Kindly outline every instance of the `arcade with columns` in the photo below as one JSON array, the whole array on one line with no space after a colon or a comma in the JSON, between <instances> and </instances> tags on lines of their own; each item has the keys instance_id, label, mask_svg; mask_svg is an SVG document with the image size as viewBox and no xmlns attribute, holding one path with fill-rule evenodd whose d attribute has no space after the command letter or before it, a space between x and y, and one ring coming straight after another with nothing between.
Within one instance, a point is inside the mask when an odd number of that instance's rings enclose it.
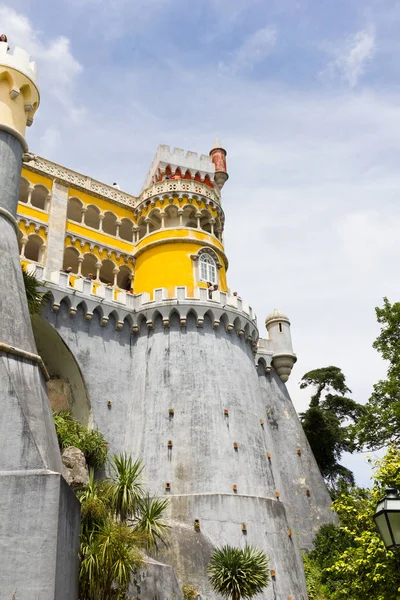
<instances>
[{"instance_id":1,"label":"arcade with columns","mask_svg":"<svg viewBox=\"0 0 400 600\"><path fill-rule=\"evenodd\" d=\"M92 275L95 283L111 286L116 290L151 293L156 287L164 287L172 294L177 284L186 286L189 295L193 296L196 289L210 283L227 292L226 273L228 264L223 245L224 214L221 205L221 187L227 179L225 152L218 141L208 156L160 146L146 178L145 185L139 196L133 196L34 155L26 154L22 172L17 216L19 228L20 257L23 264L43 267L47 278L56 271L69 269L72 286L76 279Z\"/></svg>"}]
</instances>

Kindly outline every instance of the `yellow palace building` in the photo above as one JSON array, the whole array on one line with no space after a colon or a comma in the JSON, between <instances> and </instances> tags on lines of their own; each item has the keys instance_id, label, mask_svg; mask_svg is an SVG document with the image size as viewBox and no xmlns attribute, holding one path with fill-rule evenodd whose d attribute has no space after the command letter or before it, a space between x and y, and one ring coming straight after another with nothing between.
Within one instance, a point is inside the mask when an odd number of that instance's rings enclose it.
<instances>
[{"instance_id":1,"label":"yellow palace building","mask_svg":"<svg viewBox=\"0 0 400 600\"><path fill-rule=\"evenodd\" d=\"M80 290L80 281L89 278L93 280L92 294L100 293L103 287L113 287L115 300L121 292L148 293L152 299L154 289L163 287L168 297L174 297L176 285L185 286L187 297L196 297L198 288L214 284L216 290L227 292L226 272L228 264L223 245L224 214L221 205L221 189L228 177L226 170L225 152L218 140L208 156L160 145L146 177L140 196L134 196L120 190L117 184L107 185L30 153L24 156L17 217L20 231L20 250L22 263L30 269L43 267L45 279L51 280L60 271L68 269L70 273L70 285Z\"/></svg>"}]
</instances>

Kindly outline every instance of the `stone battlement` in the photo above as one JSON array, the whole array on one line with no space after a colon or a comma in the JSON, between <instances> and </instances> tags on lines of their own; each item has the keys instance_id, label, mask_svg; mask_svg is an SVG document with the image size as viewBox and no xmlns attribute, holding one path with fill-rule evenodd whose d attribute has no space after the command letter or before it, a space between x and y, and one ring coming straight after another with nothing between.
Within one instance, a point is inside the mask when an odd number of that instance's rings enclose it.
<instances>
[{"instance_id":1,"label":"stone battlement","mask_svg":"<svg viewBox=\"0 0 400 600\"><path fill-rule=\"evenodd\" d=\"M219 206L221 202L221 195L220 191L216 186L213 190L203 183L191 180L180 179L182 180L166 180L155 184L143 190L139 198L139 202L138 207L144 202L156 196L171 195L175 195L175 194L184 196L190 194L203 196L211 201L215 201Z\"/></svg>"},{"instance_id":2,"label":"stone battlement","mask_svg":"<svg viewBox=\"0 0 400 600\"><path fill-rule=\"evenodd\" d=\"M151 185L154 175L159 172L164 172L166 167L169 166L174 170L179 167L183 172L189 170L193 178L197 172L202 179L207 175L213 180L215 172L214 164L210 156L202 154L199 156L197 152L186 151L180 148L175 148L171 149L168 145L160 145L153 160L143 185L143 190L145 190Z\"/></svg>"},{"instance_id":3,"label":"stone battlement","mask_svg":"<svg viewBox=\"0 0 400 600\"><path fill-rule=\"evenodd\" d=\"M19 47L15 47L13 53L7 51L9 45L5 42L0 42L0 65L12 68L24 74L35 84L37 84L37 68L36 63L30 60L30 55L26 51Z\"/></svg>"}]
</instances>

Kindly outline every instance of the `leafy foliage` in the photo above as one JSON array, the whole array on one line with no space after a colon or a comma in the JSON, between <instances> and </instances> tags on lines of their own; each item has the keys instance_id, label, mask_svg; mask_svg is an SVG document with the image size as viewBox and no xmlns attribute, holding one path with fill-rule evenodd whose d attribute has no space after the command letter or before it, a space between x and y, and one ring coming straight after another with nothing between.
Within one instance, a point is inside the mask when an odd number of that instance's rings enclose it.
<instances>
[{"instance_id":1,"label":"leafy foliage","mask_svg":"<svg viewBox=\"0 0 400 600\"><path fill-rule=\"evenodd\" d=\"M207 571L211 586L214 591L226 598L237 600L241 598L251 598L261 592L269 583L268 558L264 552L253 547L249 546L242 549L227 545L216 549L211 557Z\"/></svg>"},{"instance_id":2,"label":"leafy foliage","mask_svg":"<svg viewBox=\"0 0 400 600\"><path fill-rule=\"evenodd\" d=\"M163 516L169 504L169 500L152 497L147 493L143 498L140 499L138 505L139 511L139 515L135 524L136 530L143 532L146 537L146 547L149 551L153 549L158 550L160 545L168 546L168 531L171 527L163 520Z\"/></svg>"},{"instance_id":3,"label":"leafy foliage","mask_svg":"<svg viewBox=\"0 0 400 600\"><path fill-rule=\"evenodd\" d=\"M322 474L334 489L343 482L354 485L354 477L351 471L339 463L343 451L353 452L355 448L352 433L352 425L356 424L364 412L364 407L345 395L352 392L345 383L345 377L340 368L333 366L312 370L304 375L300 384L301 390L310 386L315 387L315 392L312 396L308 410L300 415L301 421L308 440Z\"/></svg>"},{"instance_id":4,"label":"leafy foliage","mask_svg":"<svg viewBox=\"0 0 400 600\"><path fill-rule=\"evenodd\" d=\"M126 600L129 587L133 574L145 563L141 548L157 548L159 544L168 545L167 536L168 526L162 517L168 506L168 501L150 497L144 490L142 485L143 465L141 461L135 461L124 454L112 456L110 464L114 478L98 482L94 477L94 470L90 470L89 483L87 487L79 492L78 496L81 503L80 590L80 600Z\"/></svg>"},{"instance_id":5,"label":"leafy foliage","mask_svg":"<svg viewBox=\"0 0 400 600\"><path fill-rule=\"evenodd\" d=\"M39 313L45 304L49 296L49 292L41 292L39 288L43 285L35 276L34 274L28 273L24 267L22 267L23 278L28 305L28 309L31 316L32 315Z\"/></svg>"},{"instance_id":6,"label":"leafy foliage","mask_svg":"<svg viewBox=\"0 0 400 600\"><path fill-rule=\"evenodd\" d=\"M400 451L392 445L384 458L375 463L374 486L370 489L354 488L346 493L341 494L332 504L340 519L340 527L331 525L321 528L315 539L315 548L306 558L306 569L313 569L314 581L310 583L327 595L326 600L355 600L371 598L375 600L397 600L400 596L400 575L395 554L386 550L373 521L373 516L376 504L384 495L386 487L400 487Z\"/></svg>"},{"instance_id":7,"label":"leafy foliage","mask_svg":"<svg viewBox=\"0 0 400 600\"><path fill-rule=\"evenodd\" d=\"M53 414L54 422L59 445L61 450L71 446L79 448L84 454L88 465L96 468L100 468L104 466L106 461L108 445L102 434L97 430L90 430L85 426L74 420L71 411L61 411Z\"/></svg>"},{"instance_id":8,"label":"leafy foliage","mask_svg":"<svg viewBox=\"0 0 400 600\"><path fill-rule=\"evenodd\" d=\"M370 449L382 448L389 443L400 443L400 302L392 304L384 297L384 303L382 308L376 307L377 322L382 325L380 333L372 346L381 354L383 359L389 362L386 379L380 381L374 386L374 390L365 407L365 413L360 420L354 432L358 448L366 447Z\"/></svg>"},{"instance_id":9,"label":"leafy foliage","mask_svg":"<svg viewBox=\"0 0 400 600\"><path fill-rule=\"evenodd\" d=\"M197 588L191 585L187 584L182 586L182 591L184 599L185 600L196 600L197 596L198 596L198 592Z\"/></svg>"},{"instance_id":10,"label":"leafy foliage","mask_svg":"<svg viewBox=\"0 0 400 600\"><path fill-rule=\"evenodd\" d=\"M111 486L109 491L112 509L119 518L123 520L133 517L140 508L140 502L143 498L144 494L143 481L143 463L140 459L133 461L132 457L125 454L113 455L110 462L115 481L115 483Z\"/></svg>"}]
</instances>

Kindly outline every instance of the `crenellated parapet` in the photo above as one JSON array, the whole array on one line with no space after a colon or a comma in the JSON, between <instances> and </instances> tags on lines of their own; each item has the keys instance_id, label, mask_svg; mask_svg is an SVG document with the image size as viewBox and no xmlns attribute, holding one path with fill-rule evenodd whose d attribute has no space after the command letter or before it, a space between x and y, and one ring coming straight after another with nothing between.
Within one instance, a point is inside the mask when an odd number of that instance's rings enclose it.
<instances>
[{"instance_id":1,"label":"crenellated parapet","mask_svg":"<svg viewBox=\"0 0 400 600\"><path fill-rule=\"evenodd\" d=\"M250 343L255 357L255 363L263 365L267 373L274 369L285 383L297 358L291 346L290 330L280 331L279 323L290 325L286 315L275 310L267 319L269 326L269 339L259 338L256 315L251 307L235 294L226 293L218 290L210 293L206 288L197 288L195 296L189 296L186 286L177 286L172 294L168 294L168 290L164 288L154 289L152 296L148 293L132 294L95 281L72 277L66 272L53 272L49 281L44 281L42 267L29 267L37 278L45 283L46 289L51 291L51 310L58 313L62 304L66 305L69 317L75 317L79 308L83 310L85 320L90 322L96 313L103 328L112 323L117 331L122 330L126 325L134 336L142 330L152 330L159 318L165 329L170 328L173 315L178 315L180 327L186 327L190 315L194 318L197 328L202 328L207 319L215 330L221 327ZM271 318L278 324L277 330L271 330L270 323Z\"/></svg>"},{"instance_id":2,"label":"crenellated parapet","mask_svg":"<svg viewBox=\"0 0 400 600\"><path fill-rule=\"evenodd\" d=\"M25 139L25 127L32 125L34 116L40 101L39 90L37 84L37 73L36 64L30 60L29 54L23 49L16 47L13 53L8 52L8 46L6 42L0 42L0 128L13 134L21 143L24 149L27 150L27 145Z\"/></svg>"},{"instance_id":3,"label":"crenellated parapet","mask_svg":"<svg viewBox=\"0 0 400 600\"><path fill-rule=\"evenodd\" d=\"M54 272L51 276L51 280L44 282L46 288L51 294L51 308L53 312L58 312L62 304L66 305L70 317L74 317L80 307L83 311L85 320L90 322L96 312L102 326L106 326L111 322L115 323L115 329L119 332L126 324L133 335L139 333L143 325L149 330L154 328L157 318L160 318L166 329L170 327L172 316L177 314L181 327L186 327L189 316L194 316L197 328L202 328L207 319L215 330L222 326L228 333L233 333L249 342L255 352L258 336L256 317L251 307L236 296L217 291L213 292L210 298L206 289L198 289L195 297L188 296L186 287L176 287L174 295L169 295L166 289L161 288L154 290L152 299L148 293L131 294L89 280L72 278L65 272ZM42 267L31 267L38 279L44 281Z\"/></svg>"},{"instance_id":4,"label":"crenellated parapet","mask_svg":"<svg viewBox=\"0 0 400 600\"><path fill-rule=\"evenodd\" d=\"M202 181L207 177L214 179L215 168L211 157L202 153L199 157L198 152L186 151L180 148L175 148L171 149L168 145L160 145L158 148L145 179L143 187L143 192L159 179L168 169L173 172L178 168L183 174L187 171L194 180L197 174Z\"/></svg>"}]
</instances>

